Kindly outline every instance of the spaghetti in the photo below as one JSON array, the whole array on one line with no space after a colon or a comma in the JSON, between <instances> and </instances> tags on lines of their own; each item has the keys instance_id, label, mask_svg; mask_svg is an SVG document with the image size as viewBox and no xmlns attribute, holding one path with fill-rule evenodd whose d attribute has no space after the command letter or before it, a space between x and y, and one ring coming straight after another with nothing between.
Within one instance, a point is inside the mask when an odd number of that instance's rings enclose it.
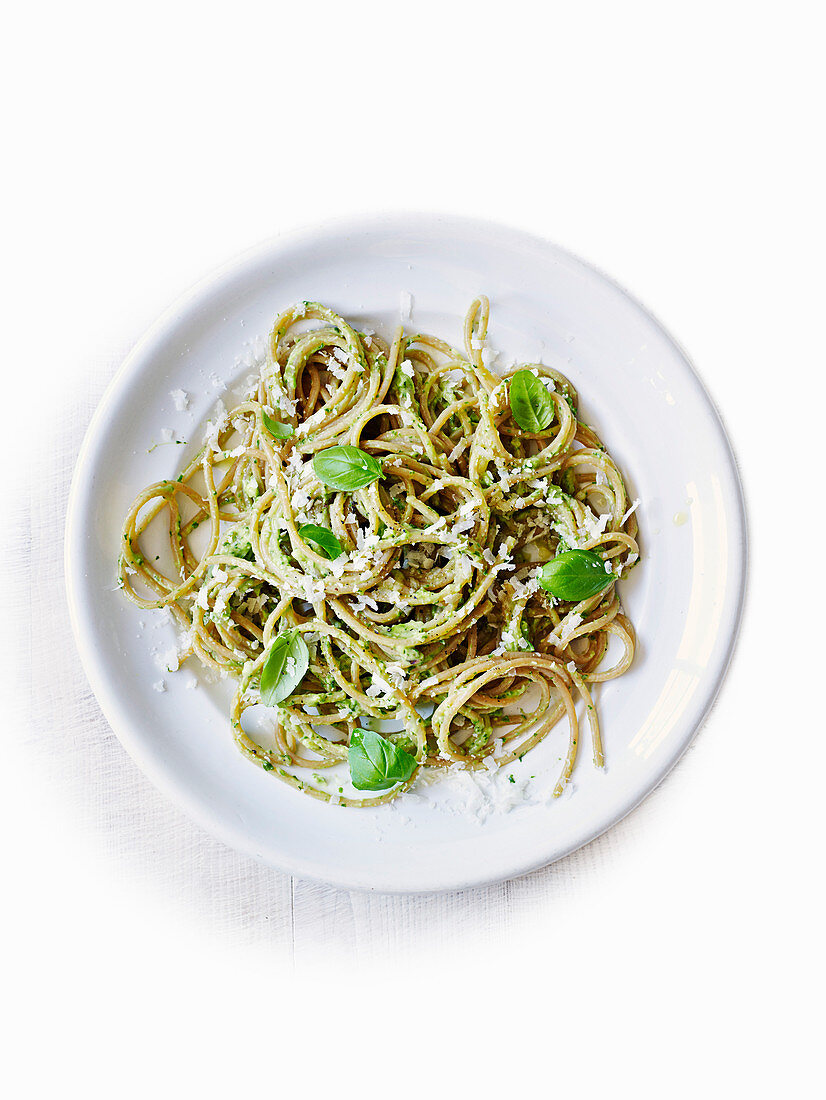
<instances>
[{"instance_id":1,"label":"spaghetti","mask_svg":"<svg viewBox=\"0 0 826 1100\"><path fill-rule=\"evenodd\" d=\"M578 704L586 715L595 765L603 765L603 747L590 685L622 675L634 657L634 630L621 609L614 582L638 559L637 524L621 474L597 436L577 415L577 393L566 377L539 362L492 373L486 341L490 306L483 296L472 303L465 320L463 353L433 335L396 333L391 346L318 303L305 302L286 310L274 322L266 360L247 399L208 424L203 446L175 480L157 482L138 495L125 519L118 583L140 608L169 608L184 636L184 655L238 681L230 716L236 744L251 761L313 797L352 806L377 805L408 789L421 767L493 768L508 763L540 743L563 716L568 720L568 746L554 794L560 795L576 764L579 738ZM329 786L324 771L346 761L355 737L371 726L414 761L409 778L368 796ZM275 643L289 632L307 654L306 668L286 667L300 678L274 709L274 745L267 749L243 729L242 716L262 695L262 677ZM582 599L559 599L543 588L541 567L574 550L588 552L605 570L604 588ZM538 379L549 423L533 431L521 428L514 414L515 377ZM163 562L141 549L141 539L155 520L169 535ZM362 465L347 488L347 464L355 453ZM602 668L611 639L620 655Z\"/></svg>"}]
</instances>

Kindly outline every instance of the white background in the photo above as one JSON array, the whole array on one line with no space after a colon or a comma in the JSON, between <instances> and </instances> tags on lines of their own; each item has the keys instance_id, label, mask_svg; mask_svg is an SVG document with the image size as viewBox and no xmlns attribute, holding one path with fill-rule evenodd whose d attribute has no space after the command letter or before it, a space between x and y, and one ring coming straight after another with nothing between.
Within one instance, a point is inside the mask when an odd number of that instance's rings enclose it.
<instances>
[{"instance_id":1,"label":"white background","mask_svg":"<svg viewBox=\"0 0 826 1100\"><path fill-rule=\"evenodd\" d=\"M518 1091L646 1097L815 1095L823 1076L816 1048L822 981L823 712L821 707L823 494L819 415L824 396L823 56L816 3L417 3L93 3L20 5L6 21L1 49L6 164L2 174L4 439L12 464L2 527L3 670L0 821L4 894L0 909L6 1081L13 1097L64 1095L75 1081L86 1096L235 1096L249 1089L367 1095L501 1095ZM126 350L172 299L212 268L272 234L323 218L401 208L487 216L549 237L611 273L653 310L688 351L722 411L741 465L751 522L751 577L742 638L718 704L683 762L639 810L589 848L525 880L469 894L410 899L370 898L292 882L220 847L165 802L127 760L90 697L67 630L60 572L61 527L72 460L93 407Z\"/></svg>"}]
</instances>

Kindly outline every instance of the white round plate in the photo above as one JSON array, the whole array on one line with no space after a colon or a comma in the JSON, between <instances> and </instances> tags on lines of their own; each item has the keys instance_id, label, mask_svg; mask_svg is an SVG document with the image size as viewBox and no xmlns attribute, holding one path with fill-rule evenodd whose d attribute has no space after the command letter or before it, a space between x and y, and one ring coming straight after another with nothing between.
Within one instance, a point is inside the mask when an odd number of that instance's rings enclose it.
<instances>
[{"instance_id":1,"label":"white round plate","mask_svg":"<svg viewBox=\"0 0 826 1100\"><path fill-rule=\"evenodd\" d=\"M686 357L648 312L605 276L546 241L488 223L434 216L390 216L306 230L277 240L237 260L187 294L140 341L117 374L93 418L78 461L71 493L66 541L69 602L81 658L103 711L125 747L145 773L204 827L230 845L288 872L349 888L404 892L458 889L513 877L552 862L590 841L625 815L658 784L687 747L719 689L737 633L745 576L746 540L742 495L731 449L713 404ZM185 448L172 445L148 449L170 427L177 438L196 440L218 397L249 374L250 342L266 337L275 313L296 300L319 299L359 325L387 333L399 319L401 300L412 303L412 328L461 344L461 323L469 303L480 292L491 298L491 342L506 362L539 358L569 375L580 392L582 416L596 428L628 479L630 496L639 498L642 562L619 587L623 603L638 631L639 649L632 670L597 693L607 759L604 772L594 768L585 743L566 795L550 799L565 736L564 725L498 782L498 801L517 802L508 812L474 793L433 785L421 796L371 810L346 809L307 798L246 761L233 746L224 691L200 683L192 691L193 673L158 671L158 656L176 645L173 629L129 604L114 585L122 518L135 494L150 482L176 475ZM191 395L189 411L177 412L169 392L180 388ZM163 678L167 691L152 689Z\"/></svg>"}]
</instances>

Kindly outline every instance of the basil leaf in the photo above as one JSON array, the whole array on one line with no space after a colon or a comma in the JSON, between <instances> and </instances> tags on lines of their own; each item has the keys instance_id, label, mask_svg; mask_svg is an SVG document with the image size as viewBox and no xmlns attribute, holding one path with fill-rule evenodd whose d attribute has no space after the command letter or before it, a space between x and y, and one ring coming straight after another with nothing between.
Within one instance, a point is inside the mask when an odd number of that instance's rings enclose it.
<instances>
[{"instance_id":1,"label":"basil leaf","mask_svg":"<svg viewBox=\"0 0 826 1100\"><path fill-rule=\"evenodd\" d=\"M417 766L417 758L371 730L355 730L352 736L348 754L348 760L351 778L354 787L359 790L379 791L388 789L409 779Z\"/></svg>"},{"instance_id":2,"label":"basil leaf","mask_svg":"<svg viewBox=\"0 0 826 1100\"><path fill-rule=\"evenodd\" d=\"M269 417L267 413L262 411L262 419L265 426L272 436L277 439L282 440L292 437L294 433L294 429L291 425L280 422Z\"/></svg>"},{"instance_id":3,"label":"basil leaf","mask_svg":"<svg viewBox=\"0 0 826 1100\"><path fill-rule=\"evenodd\" d=\"M382 468L378 460L351 444L333 447L317 453L313 460L313 467L316 475L323 484L339 491L352 491L362 488L383 477Z\"/></svg>"},{"instance_id":4,"label":"basil leaf","mask_svg":"<svg viewBox=\"0 0 826 1100\"><path fill-rule=\"evenodd\" d=\"M604 560L598 555L590 551L576 549L564 552L545 564L539 572L538 579L540 586L558 599L577 602L594 595L609 585L616 579L613 573L606 572Z\"/></svg>"},{"instance_id":5,"label":"basil leaf","mask_svg":"<svg viewBox=\"0 0 826 1100\"><path fill-rule=\"evenodd\" d=\"M339 557L344 551L338 538L329 530L321 526L310 524L304 524L298 530L299 535L304 539L314 543L322 554L329 559L333 560Z\"/></svg>"},{"instance_id":6,"label":"basil leaf","mask_svg":"<svg viewBox=\"0 0 826 1100\"><path fill-rule=\"evenodd\" d=\"M260 694L262 703L266 706L274 706L287 699L303 679L309 664L309 652L302 636L294 631L287 631L278 635L270 648L269 653L262 669L260 681Z\"/></svg>"},{"instance_id":7,"label":"basil leaf","mask_svg":"<svg viewBox=\"0 0 826 1100\"><path fill-rule=\"evenodd\" d=\"M539 378L527 369L518 371L511 379L509 386L509 401L513 418L520 427L527 431L535 433L541 432L551 424L554 416L555 407L551 395Z\"/></svg>"}]
</instances>

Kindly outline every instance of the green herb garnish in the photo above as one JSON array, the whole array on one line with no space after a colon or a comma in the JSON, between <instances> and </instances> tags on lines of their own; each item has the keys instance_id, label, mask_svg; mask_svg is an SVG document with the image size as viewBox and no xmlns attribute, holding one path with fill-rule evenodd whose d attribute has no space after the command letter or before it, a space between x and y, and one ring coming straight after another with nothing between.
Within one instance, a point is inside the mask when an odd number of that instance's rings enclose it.
<instances>
[{"instance_id":1,"label":"green herb garnish","mask_svg":"<svg viewBox=\"0 0 826 1100\"><path fill-rule=\"evenodd\" d=\"M352 782L355 789L375 791L385 790L411 778L417 766L416 758L380 735L370 730L355 730L352 736L348 756L349 767Z\"/></svg>"},{"instance_id":2,"label":"green herb garnish","mask_svg":"<svg viewBox=\"0 0 826 1100\"><path fill-rule=\"evenodd\" d=\"M304 524L297 531L302 538L315 544L321 553L330 560L338 558L343 552L343 548L338 538L326 528L312 524Z\"/></svg>"},{"instance_id":3,"label":"green herb garnish","mask_svg":"<svg viewBox=\"0 0 826 1100\"><path fill-rule=\"evenodd\" d=\"M313 460L313 467L316 475L322 483L338 491L351 492L364 487L384 476L379 461L353 445L343 445L329 448L316 454Z\"/></svg>"},{"instance_id":4,"label":"green herb garnish","mask_svg":"<svg viewBox=\"0 0 826 1100\"><path fill-rule=\"evenodd\" d=\"M527 368L515 373L509 382L509 401L513 418L522 429L534 433L541 432L549 426L554 418L555 406L552 396L540 380Z\"/></svg>"},{"instance_id":5,"label":"green herb garnish","mask_svg":"<svg viewBox=\"0 0 826 1100\"><path fill-rule=\"evenodd\" d=\"M267 413L262 411L262 418L264 425L272 436L276 439L283 440L292 437L294 433L294 429L291 425L280 422L270 417Z\"/></svg>"},{"instance_id":6,"label":"green herb garnish","mask_svg":"<svg viewBox=\"0 0 826 1100\"><path fill-rule=\"evenodd\" d=\"M578 602L596 594L612 583L615 579L614 573L606 571L605 562L600 556L590 551L576 549L564 552L545 564L539 572L537 579L541 587L557 598L566 601Z\"/></svg>"},{"instance_id":7,"label":"green herb garnish","mask_svg":"<svg viewBox=\"0 0 826 1100\"><path fill-rule=\"evenodd\" d=\"M287 631L278 635L270 648L269 653L262 669L260 681L260 694L262 703L267 706L275 706L288 698L303 679L309 664L309 651L301 635L293 631Z\"/></svg>"}]
</instances>

